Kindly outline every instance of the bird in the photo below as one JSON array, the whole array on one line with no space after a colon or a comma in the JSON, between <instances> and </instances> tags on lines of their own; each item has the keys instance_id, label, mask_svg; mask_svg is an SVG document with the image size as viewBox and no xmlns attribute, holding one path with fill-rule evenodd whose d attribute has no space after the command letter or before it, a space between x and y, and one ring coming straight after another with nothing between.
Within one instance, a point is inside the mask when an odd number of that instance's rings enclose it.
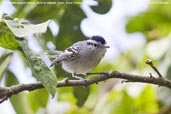
<instances>
[{"instance_id":1,"label":"bird","mask_svg":"<svg viewBox=\"0 0 171 114\"><path fill-rule=\"evenodd\" d=\"M107 50L107 48L110 48L107 44L105 40L102 36L96 35L93 36L86 40L80 41L77 42L72 45L64 50L65 51L57 51L55 57L55 58L50 66L51 67L56 64L62 64L62 69L66 71L67 72L71 73L72 77L81 80L86 80L82 77L78 76L78 74L82 74L86 75L88 73L94 68L95 68L104 56Z\"/></svg>"}]
</instances>

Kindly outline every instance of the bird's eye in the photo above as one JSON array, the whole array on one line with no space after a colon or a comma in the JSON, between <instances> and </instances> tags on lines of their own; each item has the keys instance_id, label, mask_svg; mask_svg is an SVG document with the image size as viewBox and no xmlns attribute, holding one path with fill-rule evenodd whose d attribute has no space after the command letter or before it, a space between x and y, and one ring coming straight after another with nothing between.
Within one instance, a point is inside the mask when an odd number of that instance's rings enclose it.
<instances>
[{"instance_id":1,"label":"bird's eye","mask_svg":"<svg viewBox=\"0 0 171 114\"><path fill-rule=\"evenodd\" d=\"M97 47L97 44L94 44L95 47Z\"/></svg>"}]
</instances>

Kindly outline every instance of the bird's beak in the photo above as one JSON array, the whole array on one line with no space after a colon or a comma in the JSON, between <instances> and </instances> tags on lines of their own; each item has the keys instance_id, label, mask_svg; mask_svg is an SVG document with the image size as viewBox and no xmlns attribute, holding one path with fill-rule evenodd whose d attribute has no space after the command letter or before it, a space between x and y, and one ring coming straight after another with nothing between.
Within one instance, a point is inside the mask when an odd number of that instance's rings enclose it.
<instances>
[{"instance_id":1,"label":"bird's beak","mask_svg":"<svg viewBox=\"0 0 171 114\"><path fill-rule=\"evenodd\" d=\"M106 48L110 48L111 47L107 45L103 46Z\"/></svg>"}]
</instances>

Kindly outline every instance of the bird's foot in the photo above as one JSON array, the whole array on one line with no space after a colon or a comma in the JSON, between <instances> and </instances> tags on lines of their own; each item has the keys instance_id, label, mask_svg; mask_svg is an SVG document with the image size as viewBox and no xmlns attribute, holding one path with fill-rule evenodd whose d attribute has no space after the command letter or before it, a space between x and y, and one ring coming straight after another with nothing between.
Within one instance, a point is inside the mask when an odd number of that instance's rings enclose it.
<instances>
[{"instance_id":1,"label":"bird's foot","mask_svg":"<svg viewBox=\"0 0 171 114\"><path fill-rule=\"evenodd\" d=\"M82 77L78 76L74 73L73 75L72 73L72 77L80 80L83 82L83 86L87 86L87 80Z\"/></svg>"}]
</instances>

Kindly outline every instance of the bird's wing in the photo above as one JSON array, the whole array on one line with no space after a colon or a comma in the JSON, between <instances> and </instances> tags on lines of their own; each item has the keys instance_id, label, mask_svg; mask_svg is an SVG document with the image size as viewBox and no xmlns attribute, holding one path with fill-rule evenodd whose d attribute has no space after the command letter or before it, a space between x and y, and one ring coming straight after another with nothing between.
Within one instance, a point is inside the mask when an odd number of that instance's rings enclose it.
<instances>
[{"instance_id":1,"label":"bird's wing","mask_svg":"<svg viewBox=\"0 0 171 114\"><path fill-rule=\"evenodd\" d=\"M62 62L60 61L67 60L68 60L78 57L79 53L78 47L73 45L74 46L72 46L68 48L63 52L57 56L56 57L55 59L50 66L52 66L57 63L57 64L60 63Z\"/></svg>"}]
</instances>

